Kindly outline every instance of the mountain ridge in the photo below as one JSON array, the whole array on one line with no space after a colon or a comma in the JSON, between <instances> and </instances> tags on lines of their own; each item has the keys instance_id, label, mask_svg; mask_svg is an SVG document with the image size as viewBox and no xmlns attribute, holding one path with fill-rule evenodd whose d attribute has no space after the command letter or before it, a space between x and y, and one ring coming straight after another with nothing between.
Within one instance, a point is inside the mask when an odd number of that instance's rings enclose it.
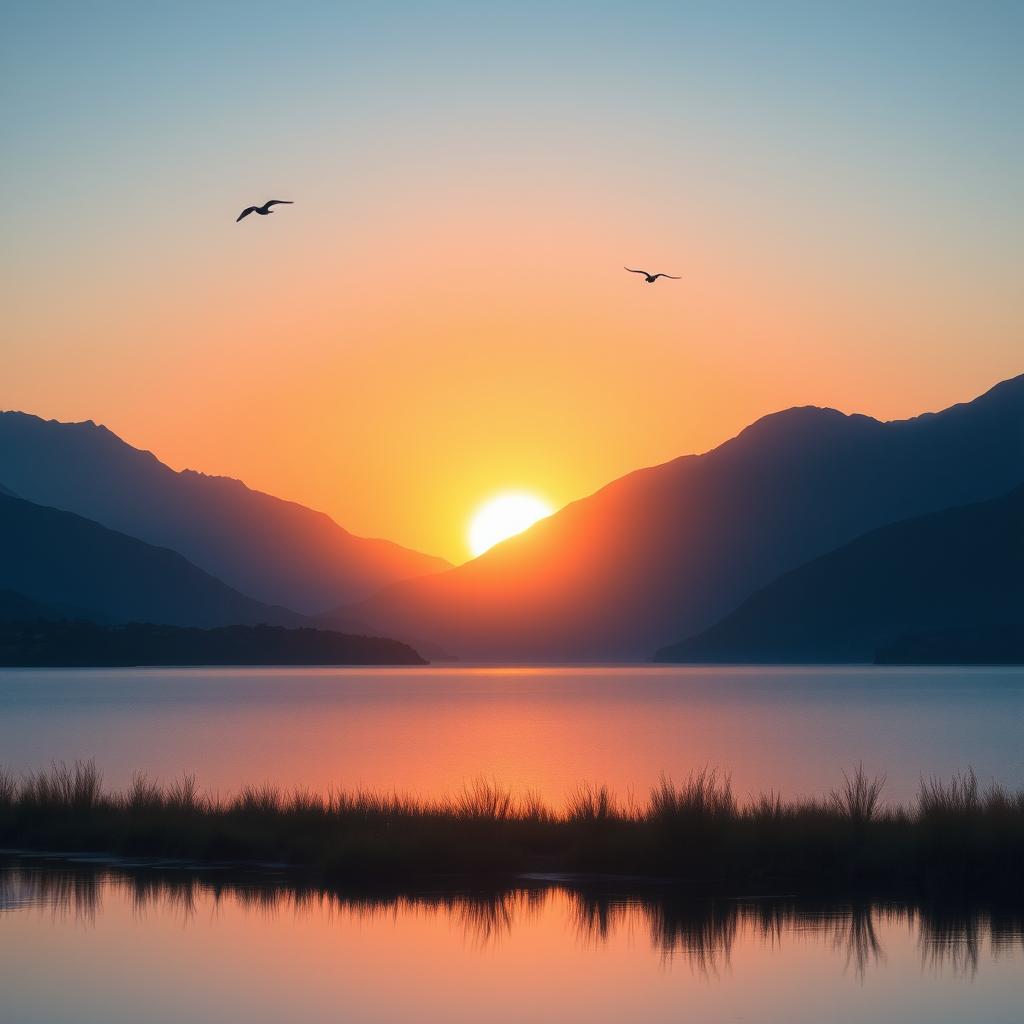
<instances>
[{"instance_id":1,"label":"mountain ridge","mask_svg":"<svg viewBox=\"0 0 1024 1024\"><path fill-rule=\"evenodd\" d=\"M880 421L868 416L806 405L766 415L716 448L627 473L463 566L429 577L398 583L342 611L390 635L425 636L463 659L541 661L646 660L655 649L713 625L749 595L784 572L886 523L998 495L1018 482L1024 459L1024 374L998 384L971 401L903 420Z\"/></svg>"},{"instance_id":2,"label":"mountain ridge","mask_svg":"<svg viewBox=\"0 0 1024 1024\"><path fill-rule=\"evenodd\" d=\"M167 467L153 452L130 445L108 428L91 420L68 424L24 412L0 412L0 478L21 497L83 516L154 545L169 547L234 588L269 604L280 604L311 615L369 595L388 583L449 568L449 563L382 539L356 537L324 513L252 488L235 478Z\"/></svg>"},{"instance_id":3,"label":"mountain ridge","mask_svg":"<svg viewBox=\"0 0 1024 1024\"><path fill-rule=\"evenodd\" d=\"M1024 619L1024 484L997 498L942 510L877 528L841 547L793 569L751 595L740 606L709 629L656 652L653 660L669 662L790 663L872 662L880 651L910 634L991 626Z\"/></svg>"},{"instance_id":4,"label":"mountain ridge","mask_svg":"<svg viewBox=\"0 0 1024 1024\"><path fill-rule=\"evenodd\" d=\"M75 514L15 498L0 496L0 588L52 609L75 608L109 622L146 621L170 625L207 627L237 624L308 625L306 618L286 608L268 606L237 591L194 565L174 550L154 546Z\"/></svg>"}]
</instances>

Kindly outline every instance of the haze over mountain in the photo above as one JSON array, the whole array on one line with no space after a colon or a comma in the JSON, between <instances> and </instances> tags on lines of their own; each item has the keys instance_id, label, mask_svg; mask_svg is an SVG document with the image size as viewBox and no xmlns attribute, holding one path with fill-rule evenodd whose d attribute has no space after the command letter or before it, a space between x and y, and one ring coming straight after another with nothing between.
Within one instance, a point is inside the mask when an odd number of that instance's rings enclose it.
<instances>
[{"instance_id":1,"label":"haze over mountain","mask_svg":"<svg viewBox=\"0 0 1024 1024\"><path fill-rule=\"evenodd\" d=\"M355 537L321 512L253 490L238 480L170 469L149 452L133 448L104 427L92 423L61 423L18 412L0 413L0 479L21 498L78 514L154 545L169 547L231 586L261 601L312 614L363 598L396 581L446 569L450 563L385 541Z\"/></svg>"},{"instance_id":2,"label":"haze over mountain","mask_svg":"<svg viewBox=\"0 0 1024 1024\"><path fill-rule=\"evenodd\" d=\"M0 587L32 602L53 608L77 609L100 622L147 622L177 625L212 626L244 624L302 625L303 617L287 609L269 606L245 596L190 563L178 553L137 540L75 514L0 495Z\"/></svg>"},{"instance_id":3,"label":"haze over mountain","mask_svg":"<svg viewBox=\"0 0 1024 1024\"><path fill-rule=\"evenodd\" d=\"M679 662L873 662L878 651L910 632L996 625L1024 621L1024 485L997 499L944 510L879 528L782 576L757 592L711 629L657 652L657 660Z\"/></svg>"},{"instance_id":4,"label":"haze over mountain","mask_svg":"<svg viewBox=\"0 0 1024 1024\"><path fill-rule=\"evenodd\" d=\"M389 635L427 637L459 657L487 660L645 660L658 648L711 626L752 593L785 572L884 524L1004 494L1024 478L1024 375L1002 383L972 402L904 421L887 422L815 407L796 408L764 417L716 449L629 474L464 565L442 574L398 584L347 610L355 619Z\"/></svg>"}]
</instances>

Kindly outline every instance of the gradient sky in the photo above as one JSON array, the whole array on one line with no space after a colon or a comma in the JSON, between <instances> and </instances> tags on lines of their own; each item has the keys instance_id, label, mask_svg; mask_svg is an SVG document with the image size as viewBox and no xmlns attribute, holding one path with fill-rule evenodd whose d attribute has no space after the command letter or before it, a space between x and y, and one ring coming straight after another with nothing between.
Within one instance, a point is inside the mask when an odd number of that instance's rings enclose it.
<instances>
[{"instance_id":1,"label":"gradient sky","mask_svg":"<svg viewBox=\"0 0 1024 1024\"><path fill-rule=\"evenodd\" d=\"M467 521L480 501L505 488L531 491L559 506L634 468L712 447L761 414L795 404L821 404L891 419L943 407L1024 370L1024 3L364 4L53 3L8 2L0 42L4 225L0 237L0 405L66 420L95 419L174 466L227 474L329 512L347 528L464 560ZM297 201L272 217L233 222L241 207L273 197ZM626 263L684 276L652 287L620 269Z\"/></svg>"}]
</instances>

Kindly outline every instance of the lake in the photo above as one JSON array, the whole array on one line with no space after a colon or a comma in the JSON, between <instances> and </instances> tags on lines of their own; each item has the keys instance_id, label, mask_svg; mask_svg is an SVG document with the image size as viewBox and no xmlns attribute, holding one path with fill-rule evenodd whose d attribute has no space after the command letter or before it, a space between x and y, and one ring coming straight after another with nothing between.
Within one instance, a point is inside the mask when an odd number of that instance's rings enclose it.
<instances>
[{"instance_id":1,"label":"lake","mask_svg":"<svg viewBox=\"0 0 1024 1024\"><path fill-rule=\"evenodd\" d=\"M860 761L871 774L886 774L886 799L911 799L921 778L974 768L980 780L1024 787L1024 671L1019 669L799 668L717 668L661 667L520 669L431 667L410 669L232 669L0 670L0 764L18 773L41 769L52 761L94 758L111 786L124 785L137 770L166 781L188 771L208 790L228 793L245 783L271 780L285 787L366 787L429 795L454 792L481 775L558 804L580 782L606 783L619 792L642 798L663 770L678 780L707 765L729 772L739 796L772 788L788 796L826 792Z\"/></svg>"},{"instance_id":2,"label":"lake","mask_svg":"<svg viewBox=\"0 0 1024 1024\"><path fill-rule=\"evenodd\" d=\"M0 1018L21 1024L247 1021L464 1022L776 1021L788 1024L867 1021L994 1024L1019 1020L1024 996L1024 918L1008 908L685 900L669 891L555 879L515 879L503 891L325 892L298 889L284 877L8 856L0 859ZM739 795L773 788L792 795L825 792L861 760L869 772L886 774L889 799L912 799L920 778L974 768L980 778L1024 787L1024 672L998 669L814 668L429 668L422 669L8 670L0 672L0 763L19 773L44 767L53 759L95 758L111 786L123 785L137 769L164 780L193 771L206 789L223 793L263 780L320 790L359 786L429 795L454 792L481 775L559 803L580 781L603 782L640 798L662 770L678 779L707 764L730 772Z\"/></svg>"},{"instance_id":3,"label":"lake","mask_svg":"<svg viewBox=\"0 0 1024 1024\"><path fill-rule=\"evenodd\" d=\"M675 902L664 895L524 882L500 892L330 893L289 889L284 882L203 875L0 858L0 1007L11 1024L181 1024L230 1020L258 1024L336 1022L565 1022L571 1024L750 1021L795 1024L883 1021L901 1024L1008 1024L1019 1021L1024 991L1024 918L979 908L945 911L888 904L817 906L788 902Z\"/></svg>"}]
</instances>

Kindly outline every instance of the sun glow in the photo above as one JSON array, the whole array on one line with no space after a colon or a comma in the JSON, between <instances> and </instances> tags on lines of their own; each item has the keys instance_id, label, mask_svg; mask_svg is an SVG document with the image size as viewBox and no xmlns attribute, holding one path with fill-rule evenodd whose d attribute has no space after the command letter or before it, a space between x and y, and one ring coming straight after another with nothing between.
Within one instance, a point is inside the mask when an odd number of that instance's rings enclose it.
<instances>
[{"instance_id":1,"label":"sun glow","mask_svg":"<svg viewBox=\"0 0 1024 1024\"><path fill-rule=\"evenodd\" d=\"M509 493L497 496L480 507L471 521L468 537L469 547L474 557L479 556L496 544L527 529L539 520L551 515L554 510L544 501L532 495L521 493Z\"/></svg>"}]
</instances>

